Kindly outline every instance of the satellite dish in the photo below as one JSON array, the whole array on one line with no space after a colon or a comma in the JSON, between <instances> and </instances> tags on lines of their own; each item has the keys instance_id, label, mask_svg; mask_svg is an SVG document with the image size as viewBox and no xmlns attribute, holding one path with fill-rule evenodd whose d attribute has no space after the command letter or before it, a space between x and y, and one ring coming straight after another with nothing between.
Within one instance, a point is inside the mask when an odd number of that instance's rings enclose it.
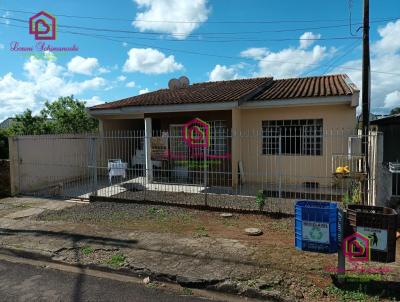
<instances>
[{"instance_id":1,"label":"satellite dish","mask_svg":"<svg viewBox=\"0 0 400 302\"><path fill-rule=\"evenodd\" d=\"M171 79L170 81L169 79L168 86L170 90L180 89L178 88L180 88L180 84L179 80L175 79Z\"/></svg>"},{"instance_id":2,"label":"satellite dish","mask_svg":"<svg viewBox=\"0 0 400 302\"><path fill-rule=\"evenodd\" d=\"M185 76L181 76L179 79L181 89L182 88L188 88L190 84L189 78Z\"/></svg>"}]
</instances>

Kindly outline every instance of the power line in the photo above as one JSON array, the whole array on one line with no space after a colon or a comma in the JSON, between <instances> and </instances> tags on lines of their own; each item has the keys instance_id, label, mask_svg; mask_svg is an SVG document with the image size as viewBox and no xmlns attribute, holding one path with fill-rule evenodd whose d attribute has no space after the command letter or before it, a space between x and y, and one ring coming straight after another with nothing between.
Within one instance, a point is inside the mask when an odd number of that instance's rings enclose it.
<instances>
[{"instance_id":1,"label":"power line","mask_svg":"<svg viewBox=\"0 0 400 302\"><path fill-rule=\"evenodd\" d=\"M185 50L166 47L162 47L148 44L140 43L127 42L122 40L117 40L113 38L108 38L101 35L90 34L78 32L66 31L58 31L69 34L84 36L120 43L125 43L142 47L150 48L167 51L184 53L192 55L196 55L210 57L235 60L244 60L249 59L239 56L231 56L214 54ZM266 62L288 64L301 65L314 66L325 67L328 65L324 64L308 63L285 61L279 60L262 59L256 61L260 62L262 61ZM371 70L371 72L376 73L393 75L400 76L400 73L386 72L385 71ZM339 69L348 70L361 71L361 69L348 67L335 67ZM26 29L27 27L10 24L0 23L2 25L17 27Z\"/></svg>"},{"instance_id":2,"label":"power line","mask_svg":"<svg viewBox=\"0 0 400 302\"><path fill-rule=\"evenodd\" d=\"M85 16L77 15L55 14L51 14L57 17L71 18L84 19L96 20L115 21L142 22L153 23L185 23L191 24L206 23L201 21L188 21L166 20L153 20L135 19L119 18L107 17ZM206 21L207 23L226 24L263 24L286 23L299 23L334 22L342 22L347 20L345 19L313 19L311 20L278 20L242 21ZM37 12L28 11L20 10L16 10L6 9L0 8L0 11L6 11L15 13L32 14L36 14Z\"/></svg>"},{"instance_id":3,"label":"power line","mask_svg":"<svg viewBox=\"0 0 400 302\"><path fill-rule=\"evenodd\" d=\"M231 32L199 32L195 34L177 33L173 33L169 35L178 37L182 36L187 37L187 36L194 37L200 37L203 35L230 35L251 34L274 33L293 32L297 31L316 30L334 28L347 27L348 23L344 24L324 26L300 28L285 29L269 30L253 31ZM136 34L145 35L165 35L165 32L145 32L128 30L116 29L105 28L87 27L81 26L69 25L57 24L58 27L73 29L77 29L91 31L100 31L118 33ZM2 19L4 19L19 22L26 23L29 21L22 19L18 18L4 17L0 17ZM378 23L390 21L397 20L397 18L392 18L388 19L383 19L371 21L370 23Z\"/></svg>"},{"instance_id":4,"label":"power line","mask_svg":"<svg viewBox=\"0 0 400 302\"><path fill-rule=\"evenodd\" d=\"M222 37L223 40L208 40L203 38L201 39L187 39L183 40L163 38L149 38L126 36L117 36L101 35L104 37L116 38L121 39L129 39L133 38L137 39L158 41L160 40L164 41L181 42L212 42L217 43L240 42L272 42L293 41L293 40L297 41L301 40L308 41L314 41L341 40L347 40L360 39L360 37L337 37L315 38L301 38L297 37L269 39L239 38L230 38L228 41L226 37ZM89 30L97 32L105 31L115 33L113 32L121 33L119 32L127 33L131 33L135 34L139 32L125 31L116 30L102 29L91 28L76 26L57 25L59 26L57 27L66 28ZM5 17L0 17L2 19L17 21L23 23L28 23L25 20Z\"/></svg>"}]
</instances>

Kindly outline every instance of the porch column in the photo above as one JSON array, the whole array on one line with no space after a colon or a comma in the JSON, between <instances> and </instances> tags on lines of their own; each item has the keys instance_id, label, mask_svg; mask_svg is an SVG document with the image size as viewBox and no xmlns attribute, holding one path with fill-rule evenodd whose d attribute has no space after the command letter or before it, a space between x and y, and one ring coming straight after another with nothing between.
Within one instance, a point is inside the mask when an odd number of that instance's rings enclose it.
<instances>
[{"instance_id":1,"label":"porch column","mask_svg":"<svg viewBox=\"0 0 400 302\"><path fill-rule=\"evenodd\" d=\"M242 159L240 158L241 152L241 142L240 138L241 130L241 113L240 109L236 108L235 108L233 109L232 110L232 128L231 139L232 143L231 152L231 162L232 168L231 166L232 174L232 187L234 188L238 186L238 180L239 182L238 173L238 167L239 161Z\"/></svg>"},{"instance_id":2,"label":"porch column","mask_svg":"<svg viewBox=\"0 0 400 302\"><path fill-rule=\"evenodd\" d=\"M152 127L152 122L151 118L146 118L144 119L145 123L145 140L144 144L145 154L145 162L146 174L145 172L146 178L146 183L151 183L153 179L153 168L151 158L151 147Z\"/></svg>"}]
</instances>

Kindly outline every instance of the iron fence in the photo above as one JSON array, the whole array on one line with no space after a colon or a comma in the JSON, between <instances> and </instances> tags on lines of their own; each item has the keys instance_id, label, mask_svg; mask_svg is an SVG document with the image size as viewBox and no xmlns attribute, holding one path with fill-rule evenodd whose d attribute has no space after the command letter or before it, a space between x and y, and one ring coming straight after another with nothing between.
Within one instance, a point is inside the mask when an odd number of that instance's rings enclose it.
<instances>
[{"instance_id":1,"label":"iron fence","mask_svg":"<svg viewBox=\"0 0 400 302\"><path fill-rule=\"evenodd\" d=\"M377 133L372 132L366 141L357 131L343 130L325 131L316 124L292 125L280 130L273 124L263 125L263 129L242 131L229 130L221 124L215 122L208 133L196 132L186 133L181 125L172 125L168 131L155 131L147 136L144 130L128 131L111 131L100 134L70 135L20 136L11 139L13 173L12 182L17 192L30 195L88 199L90 198L158 202L248 210L258 210L260 200L264 211L293 213L293 202L297 199L319 200L345 202L360 202L367 199L369 204L374 204L377 145ZM364 151L369 148L369 162L365 161Z\"/></svg>"}]
</instances>

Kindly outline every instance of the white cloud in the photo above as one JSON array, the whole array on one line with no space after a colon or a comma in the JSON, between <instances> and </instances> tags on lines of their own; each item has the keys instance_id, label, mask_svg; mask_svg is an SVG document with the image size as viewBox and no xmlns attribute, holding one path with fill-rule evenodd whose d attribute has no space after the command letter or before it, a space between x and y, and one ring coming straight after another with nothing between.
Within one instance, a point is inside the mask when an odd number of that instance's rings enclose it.
<instances>
[{"instance_id":1,"label":"white cloud","mask_svg":"<svg viewBox=\"0 0 400 302\"><path fill-rule=\"evenodd\" d=\"M9 18L11 16L11 12L9 11L7 11L2 14L2 18ZM3 23L6 23L4 24L8 25L10 24L10 20L8 19L2 19Z\"/></svg>"},{"instance_id":2,"label":"white cloud","mask_svg":"<svg viewBox=\"0 0 400 302\"><path fill-rule=\"evenodd\" d=\"M374 52L381 54L384 53L388 54L389 53L393 54L399 51L400 47L400 19L395 22L390 22L385 26L378 29L378 32L381 38L381 39L374 44L372 48L373 48Z\"/></svg>"},{"instance_id":3,"label":"white cloud","mask_svg":"<svg viewBox=\"0 0 400 302\"><path fill-rule=\"evenodd\" d=\"M300 49L306 49L308 48L315 43L315 40L312 39L320 39L322 35L318 34L314 34L311 32L306 32L300 36Z\"/></svg>"},{"instance_id":4,"label":"white cloud","mask_svg":"<svg viewBox=\"0 0 400 302\"><path fill-rule=\"evenodd\" d=\"M384 107L387 108L391 109L396 107L400 107L400 91L398 90L396 90L386 95L386 97L384 103Z\"/></svg>"},{"instance_id":5,"label":"white cloud","mask_svg":"<svg viewBox=\"0 0 400 302\"><path fill-rule=\"evenodd\" d=\"M86 75L92 75L95 70L100 68L99 63L97 58L84 58L80 56L74 56L68 64L68 70L74 73ZM98 72L107 71L102 69Z\"/></svg>"},{"instance_id":6,"label":"white cloud","mask_svg":"<svg viewBox=\"0 0 400 302\"><path fill-rule=\"evenodd\" d=\"M160 74L167 73L182 69L183 65L176 62L173 55L166 57L165 54L155 49L149 48L132 48L128 53L128 58L125 63L123 67L123 71L128 72L139 72L147 74Z\"/></svg>"},{"instance_id":7,"label":"white cloud","mask_svg":"<svg viewBox=\"0 0 400 302\"><path fill-rule=\"evenodd\" d=\"M128 82L126 85L126 87L131 88L135 87L136 85L134 81L130 81L132 82Z\"/></svg>"},{"instance_id":8,"label":"white cloud","mask_svg":"<svg viewBox=\"0 0 400 302\"><path fill-rule=\"evenodd\" d=\"M399 73L400 59L400 45L399 41L400 23L400 19L395 22L390 22L378 30L381 39L371 44L371 70L382 71L392 73ZM397 99L400 83L400 75L388 74L373 72L371 74L371 107L374 112L379 113L386 113L392 107L399 105ZM362 63L361 59L349 61L336 68L332 73L347 73L355 84L362 90L362 72L361 74Z\"/></svg>"},{"instance_id":9,"label":"white cloud","mask_svg":"<svg viewBox=\"0 0 400 302\"><path fill-rule=\"evenodd\" d=\"M121 75L117 77L117 80L121 82L125 81L127 78L126 76L122 75Z\"/></svg>"},{"instance_id":10,"label":"white cloud","mask_svg":"<svg viewBox=\"0 0 400 302\"><path fill-rule=\"evenodd\" d=\"M134 0L138 7L142 12L137 13L135 20L132 24L141 31L152 31L170 34L179 39L185 39L189 34L200 26L202 22L206 21L210 12L210 9L207 5L207 0L192 0L188 1L182 0ZM194 23L175 23L170 21L193 21ZM168 21L170 22L153 22L155 21Z\"/></svg>"},{"instance_id":11,"label":"white cloud","mask_svg":"<svg viewBox=\"0 0 400 302\"><path fill-rule=\"evenodd\" d=\"M1 77L0 75L0 119L19 113L29 108L34 111L41 107L45 100L53 101L61 96L78 95L88 90L95 90L106 86L106 79L99 77L95 77L81 82L72 80L66 73L66 68L51 61L40 60L32 57L25 62L23 68L25 72L26 79L16 79L12 73L8 73Z\"/></svg>"},{"instance_id":12,"label":"white cloud","mask_svg":"<svg viewBox=\"0 0 400 302\"><path fill-rule=\"evenodd\" d=\"M104 103L99 96L93 96L92 98L88 99L83 99L82 101L86 102L86 107L90 107Z\"/></svg>"},{"instance_id":13,"label":"white cloud","mask_svg":"<svg viewBox=\"0 0 400 302\"><path fill-rule=\"evenodd\" d=\"M232 67L228 67L224 65L221 65L217 64L214 69L210 72L209 76L209 80L212 81L214 81L229 80L238 78L238 75L235 68L231 66Z\"/></svg>"},{"instance_id":14,"label":"white cloud","mask_svg":"<svg viewBox=\"0 0 400 302\"><path fill-rule=\"evenodd\" d=\"M266 48L249 48L249 49L243 51L239 54L243 57L248 58L259 60L261 59L268 54L268 52Z\"/></svg>"},{"instance_id":15,"label":"white cloud","mask_svg":"<svg viewBox=\"0 0 400 302\"><path fill-rule=\"evenodd\" d=\"M139 90L139 95L141 95L149 92L149 89L148 88L144 88L144 89Z\"/></svg>"},{"instance_id":16,"label":"white cloud","mask_svg":"<svg viewBox=\"0 0 400 302\"><path fill-rule=\"evenodd\" d=\"M253 76L273 76L277 78L292 77L299 76L305 71L319 63L327 57L332 55L336 50L333 48L329 49L323 46L317 45L310 49L308 49L312 43L303 43L309 41L299 40L299 47L290 47L274 52L270 51L265 48L250 48L241 52L242 57L250 58L256 60L258 65L258 70L253 73ZM303 33L300 38L309 37L320 37L320 35L316 35L310 32Z\"/></svg>"},{"instance_id":17,"label":"white cloud","mask_svg":"<svg viewBox=\"0 0 400 302\"><path fill-rule=\"evenodd\" d=\"M4 49L5 48L4 44L1 44L0 42L0 49Z\"/></svg>"}]
</instances>

